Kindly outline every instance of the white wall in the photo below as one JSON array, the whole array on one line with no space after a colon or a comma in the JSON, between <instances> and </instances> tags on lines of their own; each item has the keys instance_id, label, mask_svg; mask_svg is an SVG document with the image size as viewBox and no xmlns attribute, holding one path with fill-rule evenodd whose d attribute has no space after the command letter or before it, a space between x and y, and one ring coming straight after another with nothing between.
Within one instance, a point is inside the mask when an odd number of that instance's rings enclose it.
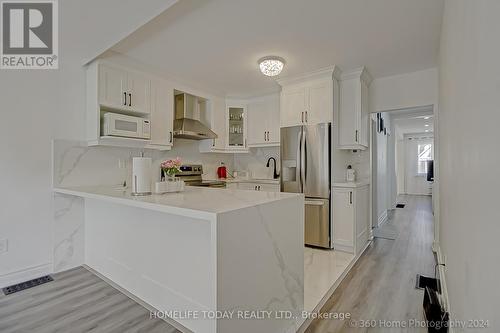
<instances>
[{"instance_id":1,"label":"white wall","mask_svg":"<svg viewBox=\"0 0 500 333\"><path fill-rule=\"evenodd\" d=\"M85 59L93 56L117 41L124 35L171 5L173 1L153 0L147 2L108 0L105 6L98 0L59 0L59 47L59 70L46 71L42 70L2 70L0 76L1 106L0 153L2 157L0 165L0 183L5 187L0 196L0 239L8 239L8 253L0 255L0 284L23 280L51 270L53 259L52 247L53 231L53 221L51 179L51 139L55 137L83 139L85 81L82 65ZM127 19L109 24L109 17L126 17Z\"/></svg>"},{"instance_id":2,"label":"white wall","mask_svg":"<svg viewBox=\"0 0 500 333\"><path fill-rule=\"evenodd\" d=\"M371 112L380 112L421 106L436 105L438 100L438 68L432 68L430 69L388 77L378 78L372 81L370 88L370 108Z\"/></svg>"},{"instance_id":3,"label":"white wall","mask_svg":"<svg viewBox=\"0 0 500 333\"><path fill-rule=\"evenodd\" d=\"M484 319L490 321L490 328L480 330L484 332L500 332L498 313L500 306L500 289L497 284L500 279L499 253L500 215L498 205L500 182L497 171L500 164L500 157L498 145L500 73L500 46L498 42L500 2L496 0L446 0L440 52L440 106L438 122L440 134L439 141L440 157L440 249L447 258L445 271L452 317L458 319Z\"/></svg>"}]
</instances>

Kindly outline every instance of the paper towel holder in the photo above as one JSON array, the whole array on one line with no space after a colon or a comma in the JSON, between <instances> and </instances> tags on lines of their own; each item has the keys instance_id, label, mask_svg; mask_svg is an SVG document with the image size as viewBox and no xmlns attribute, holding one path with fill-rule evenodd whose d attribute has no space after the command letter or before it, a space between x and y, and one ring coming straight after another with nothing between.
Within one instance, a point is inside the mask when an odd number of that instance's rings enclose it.
<instances>
[{"instance_id":1,"label":"paper towel holder","mask_svg":"<svg viewBox=\"0 0 500 333\"><path fill-rule=\"evenodd\" d=\"M131 192L131 195L134 196L147 196L152 195L152 192ZM137 176L135 176L134 179L134 183L136 190L137 188Z\"/></svg>"}]
</instances>

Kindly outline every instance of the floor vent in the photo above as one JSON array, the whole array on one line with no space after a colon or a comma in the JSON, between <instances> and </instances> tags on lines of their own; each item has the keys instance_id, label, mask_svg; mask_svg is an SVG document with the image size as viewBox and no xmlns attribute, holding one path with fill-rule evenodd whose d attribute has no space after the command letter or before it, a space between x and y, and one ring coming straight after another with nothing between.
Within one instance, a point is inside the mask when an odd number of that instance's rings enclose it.
<instances>
[{"instance_id":1,"label":"floor vent","mask_svg":"<svg viewBox=\"0 0 500 333\"><path fill-rule=\"evenodd\" d=\"M417 274L416 279L416 289L425 289L426 287L432 290L438 291L438 280L434 278L423 276L419 274Z\"/></svg>"},{"instance_id":2,"label":"floor vent","mask_svg":"<svg viewBox=\"0 0 500 333\"><path fill-rule=\"evenodd\" d=\"M404 208L405 206L405 204L402 204L400 203L396 205L396 208Z\"/></svg>"},{"instance_id":3,"label":"floor vent","mask_svg":"<svg viewBox=\"0 0 500 333\"><path fill-rule=\"evenodd\" d=\"M3 288L2 290L5 295L9 295L27 289L43 284L53 281L53 278L49 275L41 277L14 285Z\"/></svg>"}]
</instances>

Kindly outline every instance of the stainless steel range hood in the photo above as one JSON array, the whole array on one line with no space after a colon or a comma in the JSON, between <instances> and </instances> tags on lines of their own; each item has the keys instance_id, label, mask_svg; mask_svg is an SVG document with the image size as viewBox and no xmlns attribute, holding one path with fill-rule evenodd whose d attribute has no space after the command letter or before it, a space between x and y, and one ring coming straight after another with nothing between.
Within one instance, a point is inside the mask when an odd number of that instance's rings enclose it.
<instances>
[{"instance_id":1,"label":"stainless steel range hood","mask_svg":"<svg viewBox=\"0 0 500 333\"><path fill-rule=\"evenodd\" d=\"M196 140L213 139L217 138L217 134L201 122L199 121L200 105L198 97L184 93L182 93L175 96L175 112L174 129L173 134L175 138L179 138Z\"/></svg>"}]
</instances>

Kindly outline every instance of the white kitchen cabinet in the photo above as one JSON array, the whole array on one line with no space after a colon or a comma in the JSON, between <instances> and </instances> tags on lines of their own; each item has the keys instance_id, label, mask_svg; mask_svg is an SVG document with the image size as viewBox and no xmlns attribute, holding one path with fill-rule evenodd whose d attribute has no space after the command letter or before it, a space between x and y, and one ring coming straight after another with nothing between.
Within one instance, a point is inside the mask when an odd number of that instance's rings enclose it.
<instances>
[{"instance_id":1,"label":"white kitchen cabinet","mask_svg":"<svg viewBox=\"0 0 500 333\"><path fill-rule=\"evenodd\" d=\"M97 60L87 66L86 74L87 78L86 101L86 137L88 146L94 146L98 145L167 150L171 148L173 143L172 132L174 111L173 106L173 89L168 82L151 74L127 68L122 65L117 65L109 61ZM108 136L104 136L101 128L103 116L106 112L111 112L148 119L151 125L151 139L142 139Z\"/></svg>"},{"instance_id":2,"label":"white kitchen cabinet","mask_svg":"<svg viewBox=\"0 0 500 333\"><path fill-rule=\"evenodd\" d=\"M145 113L149 113L151 105L151 97L150 93L151 89L151 79L147 76L141 73L128 71L127 74L127 85L128 97L127 101L129 109L133 111Z\"/></svg>"},{"instance_id":3,"label":"white kitchen cabinet","mask_svg":"<svg viewBox=\"0 0 500 333\"><path fill-rule=\"evenodd\" d=\"M369 185L352 186L350 185L344 186L334 186L332 193L332 207L333 223L334 249L351 253L358 254L364 249L368 241L369 233Z\"/></svg>"},{"instance_id":4,"label":"white kitchen cabinet","mask_svg":"<svg viewBox=\"0 0 500 333\"><path fill-rule=\"evenodd\" d=\"M338 148L343 149L359 149L363 150L369 147L369 94L368 89L371 81L371 77L364 67L363 68L343 74L340 84L340 103L338 117Z\"/></svg>"},{"instance_id":5,"label":"white kitchen cabinet","mask_svg":"<svg viewBox=\"0 0 500 333\"><path fill-rule=\"evenodd\" d=\"M113 110L120 110L131 113L146 114L150 113L151 99L150 93L151 87L151 81L148 76L138 72L128 70L117 66L106 64L97 64L98 77L99 105L103 108L107 108Z\"/></svg>"},{"instance_id":6,"label":"white kitchen cabinet","mask_svg":"<svg viewBox=\"0 0 500 333\"><path fill-rule=\"evenodd\" d=\"M248 147L256 147L279 146L280 138L280 126L279 122L280 116L280 98L279 94L275 94L252 99L247 102L247 116L248 122L247 127L248 131L247 138L247 143Z\"/></svg>"},{"instance_id":7,"label":"white kitchen cabinet","mask_svg":"<svg viewBox=\"0 0 500 333\"><path fill-rule=\"evenodd\" d=\"M244 190L250 190L268 192L280 192L280 185L278 184L261 183L255 182L238 182L237 185L237 189ZM229 188L233 188L235 187L231 187Z\"/></svg>"},{"instance_id":8,"label":"white kitchen cabinet","mask_svg":"<svg viewBox=\"0 0 500 333\"><path fill-rule=\"evenodd\" d=\"M335 94L338 79L340 76L340 71L336 66L297 77L281 79L277 81L282 87L280 105L280 127L286 127L300 125L311 125L328 122L333 122L333 118L335 107L334 101L338 98Z\"/></svg>"},{"instance_id":9,"label":"white kitchen cabinet","mask_svg":"<svg viewBox=\"0 0 500 333\"><path fill-rule=\"evenodd\" d=\"M244 101L239 101L227 100L226 103L226 150L230 152L248 152L247 139L247 107Z\"/></svg>"},{"instance_id":10,"label":"white kitchen cabinet","mask_svg":"<svg viewBox=\"0 0 500 333\"><path fill-rule=\"evenodd\" d=\"M173 129L174 107L174 88L169 82L160 79L152 81L151 86L151 135L150 146L153 148L157 148L170 149L173 145Z\"/></svg>"},{"instance_id":11,"label":"white kitchen cabinet","mask_svg":"<svg viewBox=\"0 0 500 333\"><path fill-rule=\"evenodd\" d=\"M125 99L126 101L127 87L127 72L123 70L106 65L100 65L98 70L99 80L98 78L99 100L99 104L104 107L114 109L119 109L126 108Z\"/></svg>"},{"instance_id":12,"label":"white kitchen cabinet","mask_svg":"<svg viewBox=\"0 0 500 333\"><path fill-rule=\"evenodd\" d=\"M218 135L216 139L202 140L199 147L200 151L205 153L214 152L220 153L226 151L226 103L224 98L212 98L207 105L207 109L205 114L200 114L200 121L209 127L214 132Z\"/></svg>"}]
</instances>

